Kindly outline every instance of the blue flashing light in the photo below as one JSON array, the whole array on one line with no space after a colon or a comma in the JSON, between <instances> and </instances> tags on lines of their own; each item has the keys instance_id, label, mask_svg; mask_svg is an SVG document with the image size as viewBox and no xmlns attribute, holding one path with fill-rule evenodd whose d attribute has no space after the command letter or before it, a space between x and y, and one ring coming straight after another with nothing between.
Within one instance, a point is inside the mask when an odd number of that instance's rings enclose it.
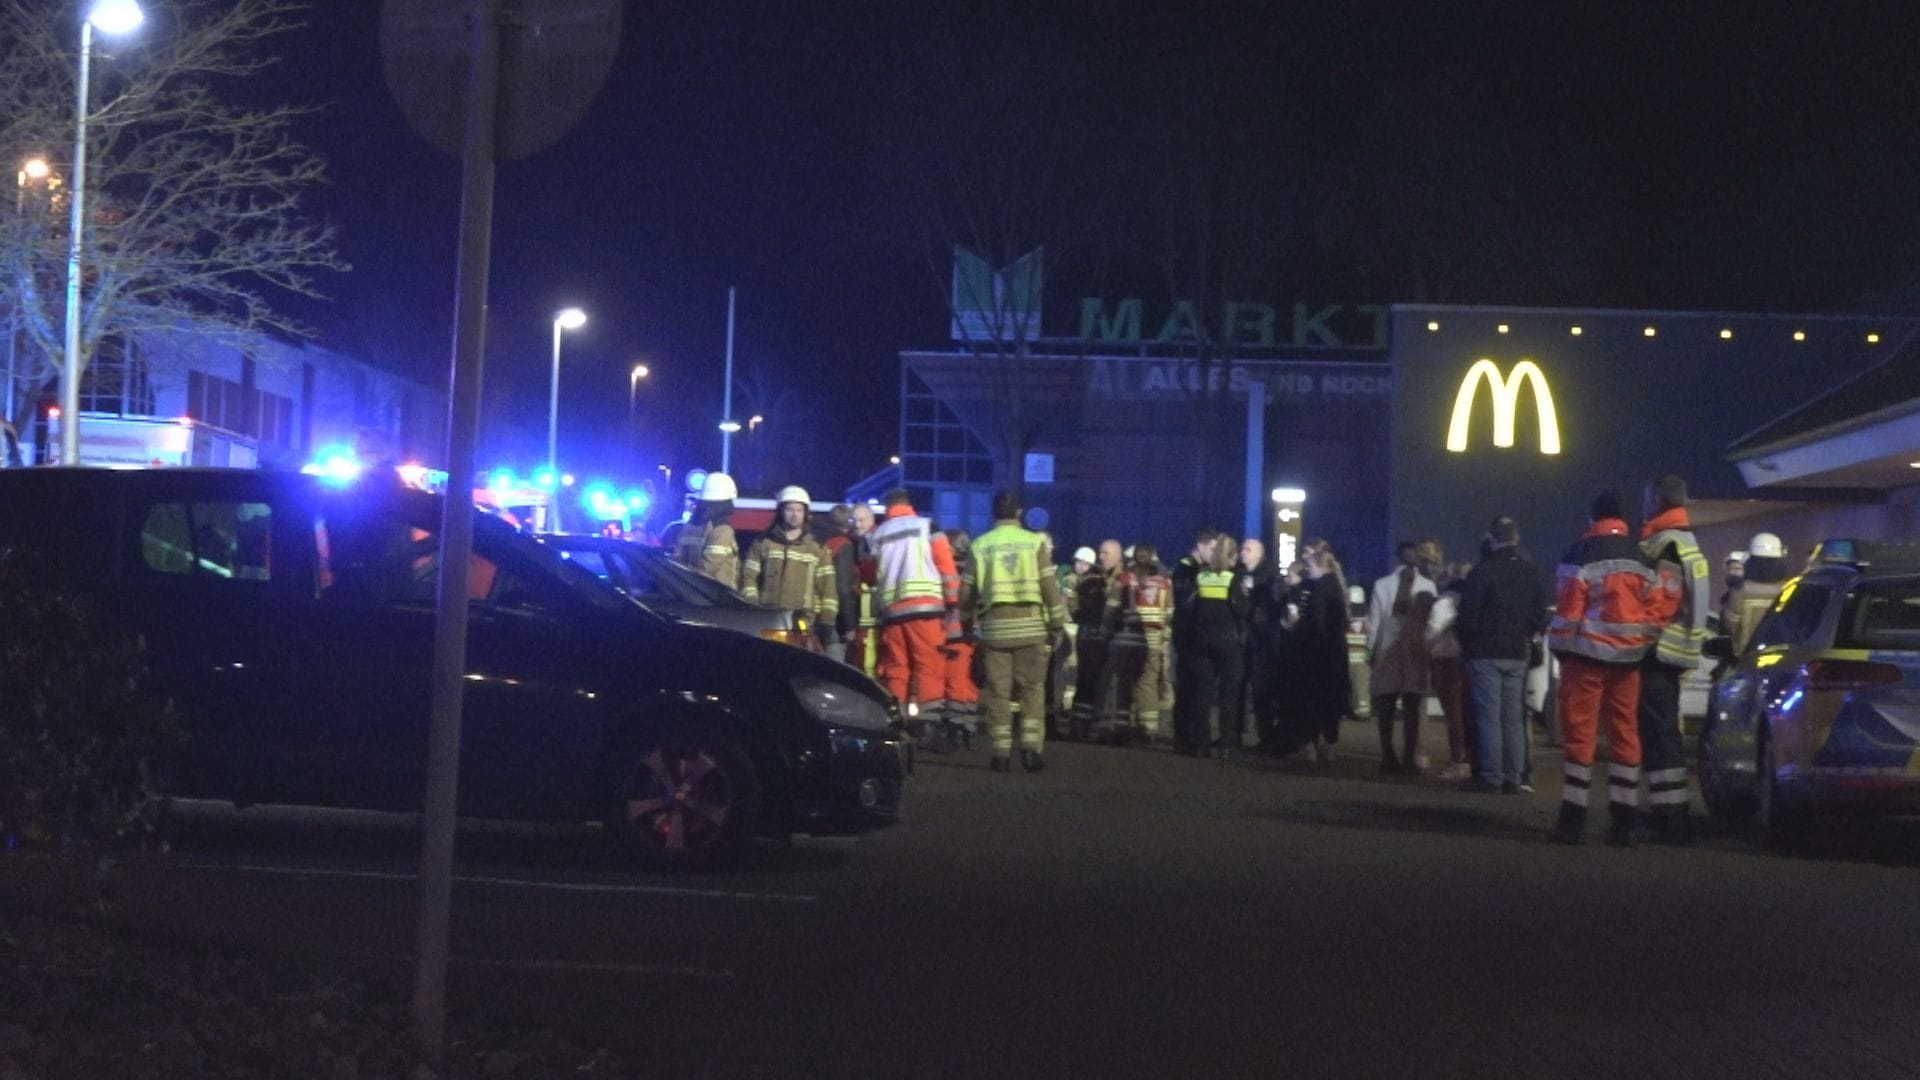
<instances>
[{"instance_id":1,"label":"blue flashing light","mask_svg":"<svg viewBox=\"0 0 1920 1080\"><path fill-rule=\"evenodd\" d=\"M490 475L488 485L491 490L498 493L503 493L512 489L515 482L515 474L509 469L501 468L493 471Z\"/></svg>"},{"instance_id":2,"label":"blue flashing light","mask_svg":"<svg viewBox=\"0 0 1920 1080\"><path fill-rule=\"evenodd\" d=\"M330 447L321 450L310 464L303 468L303 472L319 477L323 483L333 486L347 486L358 480L364 470L364 466L350 448Z\"/></svg>"},{"instance_id":3,"label":"blue flashing light","mask_svg":"<svg viewBox=\"0 0 1920 1080\"><path fill-rule=\"evenodd\" d=\"M622 519L625 515L625 507L610 485L603 483L594 483L587 487L584 500L585 504L597 520L604 521Z\"/></svg>"},{"instance_id":4,"label":"blue flashing light","mask_svg":"<svg viewBox=\"0 0 1920 1080\"><path fill-rule=\"evenodd\" d=\"M543 468L536 473L534 478L536 487L546 490L554 490L558 485L558 477L555 471L549 468Z\"/></svg>"},{"instance_id":5,"label":"blue flashing light","mask_svg":"<svg viewBox=\"0 0 1920 1080\"><path fill-rule=\"evenodd\" d=\"M628 510L637 515L644 515L650 507L650 498L644 490L633 489L626 493L625 500Z\"/></svg>"}]
</instances>

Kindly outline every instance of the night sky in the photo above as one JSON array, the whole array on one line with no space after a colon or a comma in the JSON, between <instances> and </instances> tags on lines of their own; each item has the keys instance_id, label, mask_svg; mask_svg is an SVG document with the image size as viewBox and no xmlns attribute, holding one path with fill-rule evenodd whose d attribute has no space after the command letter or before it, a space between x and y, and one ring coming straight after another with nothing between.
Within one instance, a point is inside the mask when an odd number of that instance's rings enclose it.
<instances>
[{"instance_id":1,"label":"night sky","mask_svg":"<svg viewBox=\"0 0 1920 1080\"><path fill-rule=\"evenodd\" d=\"M943 342L947 316L924 255L888 238L886 159L903 123L902 92L945 78L986 78L1012 55L1028 66L1035 115L1076 117L1089 146L1081 180L1119 210L1106 219L1112 281L1151 280L1158 177L1172 153L1202 173L1233 173L1274 255L1261 301L1364 302L1407 300L1772 311L1916 305L1920 70L1910 55L1920 24L1915 5L1705 3L1592 6L1219 3L1172 15L1165 4L968 2L958 4L633 2L613 75L584 123L554 149L499 171L483 467L534 462L542 452L551 312L577 303L593 320L564 346L562 459L638 477L658 462L716 465L727 285L740 287L737 364L768 415L766 483L795 479L829 495L885 462L896 441L897 350ZM258 91L266 97L326 106L300 132L331 164L333 184L315 196L314 211L337 225L351 272L327 282L330 303L289 305L330 345L441 382L449 349L458 189L456 164L409 131L381 78L374 0L323 0ZM1069 267L1049 291L1049 331L1070 329L1075 296L1100 290ZM627 369L639 359L656 373L641 390L638 431L627 429Z\"/></svg>"}]
</instances>

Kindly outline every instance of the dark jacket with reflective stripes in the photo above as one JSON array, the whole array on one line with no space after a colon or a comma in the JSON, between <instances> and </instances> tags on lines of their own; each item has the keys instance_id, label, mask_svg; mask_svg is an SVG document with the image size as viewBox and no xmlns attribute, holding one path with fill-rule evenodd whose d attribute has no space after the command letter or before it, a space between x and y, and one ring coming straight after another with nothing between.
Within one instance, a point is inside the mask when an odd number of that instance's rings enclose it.
<instances>
[{"instance_id":1,"label":"dark jacket with reflective stripes","mask_svg":"<svg viewBox=\"0 0 1920 1080\"><path fill-rule=\"evenodd\" d=\"M1651 561L1629 534L1626 523L1618 518L1595 522L1565 554L1557 570L1555 614L1549 632L1549 645L1556 653L1608 664L1637 665L1651 650L1658 630L1653 606L1657 580Z\"/></svg>"}]
</instances>

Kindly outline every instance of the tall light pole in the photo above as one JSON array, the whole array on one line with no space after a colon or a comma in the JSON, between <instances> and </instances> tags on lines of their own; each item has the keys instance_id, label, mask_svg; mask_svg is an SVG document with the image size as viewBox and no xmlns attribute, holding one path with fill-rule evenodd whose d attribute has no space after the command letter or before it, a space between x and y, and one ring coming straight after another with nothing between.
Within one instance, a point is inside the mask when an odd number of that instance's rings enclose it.
<instances>
[{"instance_id":1,"label":"tall light pole","mask_svg":"<svg viewBox=\"0 0 1920 1080\"><path fill-rule=\"evenodd\" d=\"M4 400L5 416L0 418L0 422L11 423L16 410L17 360L19 304L17 290L9 290L13 295L10 311L7 350L7 368ZM17 175L16 206L16 218L24 216L24 199L28 185L46 181L52 171L44 158L36 157L25 160Z\"/></svg>"},{"instance_id":2,"label":"tall light pole","mask_svg":"<svg viewBox=\"0 0 1920 1080\"><path fill-rule=\"evenodd\" d=\"M139 26L144 17L136 0L98 0L82 20L76 99L76 132L70 196L71 215L63 362L60 384L61 433L60 464L79 464L79 419L81 302L87 121L92 33L95 26L108 35L127 34Z\"/></svg>"},{"instance_id":3,"label":"tall light pole","mask_svg":"<svg viewBox=\"0 0 1920 1080\"><path fill-rule=\"evenodd\" d=\"M630 370L629 415L630 427L635 417L636 407L637 387L640 381L649 377L651 369L645 364L637 364Z\"/></svg>"},{"instance_id":4,"label":"tall light pole","mask_svg":"<svg viewBox=\"0 0 1920 1080\"><path fill-rule=\"evenodd\" d=\"M558 532L559 480L560 475L557 463L557 443L561 344L563 331L577 329L585 325L588 317L580 308L567 308L557 313L553 321L552 354L547 468L549 475L555 478L553 505L548 510L547 532Z\"/></svg>"}]
</instances>

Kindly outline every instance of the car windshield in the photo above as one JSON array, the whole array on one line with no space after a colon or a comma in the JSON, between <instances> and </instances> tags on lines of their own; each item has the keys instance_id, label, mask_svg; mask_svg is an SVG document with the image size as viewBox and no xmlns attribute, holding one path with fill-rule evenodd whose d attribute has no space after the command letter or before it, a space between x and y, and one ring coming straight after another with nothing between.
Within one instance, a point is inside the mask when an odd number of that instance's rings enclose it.
<instances>
[{"instance_id":1,"label":"car windshield","mask_svg":"<svg viewBox=\"0 0 1920 1080\"><path fill-rule=\"evenodd\" d=\"M1889 581L1866 581L1859 584L1848 599L1836 640L1836 647L1877 650L1920 650L1920 578L1903 578Z\"/></svg>"},{"instance_id":2,"label":"car windshield","mask_svg":"<svg viewBox=\"0 0 1920 1080\"><path fill-rule=\"evenodd\" d=\"M648 574L657 582L662 590L687 603L703 607L731 606L737 595L720 583L695 572L675 562L662 551L635 547L632 558L639 571Z\"/></svg>"}]
</instances>

